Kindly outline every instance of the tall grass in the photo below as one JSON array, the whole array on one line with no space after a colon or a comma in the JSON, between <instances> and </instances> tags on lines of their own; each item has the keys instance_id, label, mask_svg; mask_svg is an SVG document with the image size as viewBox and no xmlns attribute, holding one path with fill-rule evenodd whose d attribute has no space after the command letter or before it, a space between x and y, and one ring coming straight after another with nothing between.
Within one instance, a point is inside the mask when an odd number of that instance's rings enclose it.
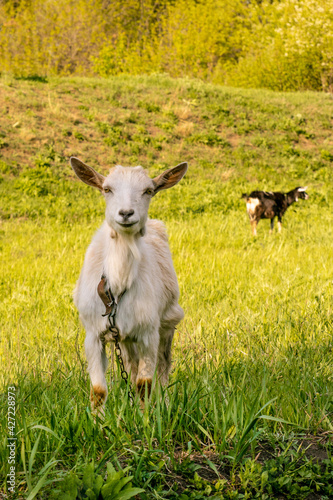
<instances>
[{"instance_id":1,"label":"tall grass","mask_svg":"<svg viewBox=\"0 0 333 500\"><path fill-rule=\"evenodd\" d=\"M27 467L22 460L30 461L30 472L23 473L28 487L36 472L57 464L58 471L82 467L91 458L97 460L107 454L114 459L118 456L135 465L135 478L144 489L148 480L140 476L140 461L143 452L149 457L172 460L178 449L208 450L227 455L237 462L262 438L272 435L288 435L295 433L332 431L332 257L330 242L332 227L318 217L316 226L306 223L307 209L305 205L293 218L283 234L263 235L254 242L250 239L248 223L242 213L233 213L221 232L219 216L202 216L191 222L168 223L172 249L181 287L181 301L187 315L176 334L174 345L174 367L169 390L160 397L156 394L143 416L137 406L130 406L115 366L108 374L110 389L103 435L93 421L88 406L89 385L82 348L84 335L71 299L71 292L78 274L83 254L93 228L79 223L72 227L62 225L25 222L4 223L3 278L6 287L0 313L5 320L2 331L2 352L3 358L2 385L16 384L18 388L17 428L21 452L18 461L24 472ZM2 463L5 467L6 437L3 433ZM316 241L315 232L326 234L322 241ZM4 410L2 424L5 428L6 414ZM5 394L1 405L6 405Z\"/></svg>"}]
</instances>

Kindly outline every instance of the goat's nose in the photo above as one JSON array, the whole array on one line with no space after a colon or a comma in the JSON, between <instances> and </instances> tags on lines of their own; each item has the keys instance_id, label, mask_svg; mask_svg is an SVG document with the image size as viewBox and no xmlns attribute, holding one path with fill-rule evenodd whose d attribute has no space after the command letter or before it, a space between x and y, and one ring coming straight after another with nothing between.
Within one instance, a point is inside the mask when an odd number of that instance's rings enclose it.
<instances>
[{"instance_id":1,"label":"goat's nose","mask_svg":"<svg viewBox=\"0 0 333 500\"><path fill-rule=\"evenodd\" d=\"M134 214L134 210L132 209L128 210L124 210L123 209L119 210L119 215L123 217L124 221L125 220L129 218Z\"/></svg>"}]
</instances>

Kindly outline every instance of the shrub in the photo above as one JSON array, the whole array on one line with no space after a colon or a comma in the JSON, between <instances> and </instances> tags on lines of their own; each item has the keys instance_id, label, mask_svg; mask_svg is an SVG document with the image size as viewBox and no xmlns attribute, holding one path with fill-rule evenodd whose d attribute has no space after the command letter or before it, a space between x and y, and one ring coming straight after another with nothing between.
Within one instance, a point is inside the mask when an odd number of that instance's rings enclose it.
<instances>
[{"instance_id":1,"label":"shrub","mask_svg":"<svg viewBox=\"0 0 333 500\"><path fill-rule=\"evenodd\" d=\"M53 494L53 498L61 500L68 500L85 499L96 500L100 499L107 500L120 500L123 498L130 499L146 490L139 488L133 488L131 481L134 476L125 476L125 473L128 472L129 467L123 470L117 472L114 468L111 463L107 463L107 478L105 482L102 476L98 474L94 471L94 465L90 464L86 466L81 479L73 472L68 475L60 485L59 489L55 490Z\"/></svg>"}]
</instances>

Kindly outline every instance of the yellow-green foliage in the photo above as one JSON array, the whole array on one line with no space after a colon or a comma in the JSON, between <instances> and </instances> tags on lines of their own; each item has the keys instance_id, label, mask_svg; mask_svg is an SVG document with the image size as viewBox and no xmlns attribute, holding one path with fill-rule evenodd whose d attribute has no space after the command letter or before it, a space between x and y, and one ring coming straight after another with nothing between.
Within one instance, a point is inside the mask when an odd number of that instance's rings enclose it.
<instances>
[{"instance_id":1,"label":"yellow-green foliage","mask_svg":"<svg viewBox=\"0 0 333 500\"><path fill-rule=\"evenodd\" d=\"M168 5L158 19L158 23L152 23L148 31L141 20L138 25L142 24L142 29L138 28L137 34L123 28L111 42L107 40L98 57L94 59L94 68L97 73L104 76L126 73L136 74L144 72L160 71L167 72L174 76L192 75L206 79L211 79L217 67L235 56L235 49L240 45L239 34L247 10L240 0L233 1L225 0L211 0L195 2L191 0L180 0L173 5Z\"/></svg>"},{"instance_id":2,"label":"yellow-green foliage","mask_svg":"<svg viewBox=\"0 0 333 500\"><path fill-rule=\"evenodd\" d=\"M320 4L314 0L287 0L280 3L271 3L266 1L253 10L253 17L251 25L252 31L247 40L248 52L243 54L226 77L226 83L240 86L257 87L265 87L278 90L313 89L333 90L333 0L323 0Z\"/></svg>"},{"instance_id":3,"label":"yellow-green foliage","mask_svg":"<svg viewBox=\"0 0 333 500\"><path fill-rule=\"evenodd\" d=\"M235 58L237 50L240 45L240 34L245 24L246 8L241 0L211 0L195 2L191 0L180 0L168 9L168 14L163 20L163 27L164 39L162 43L163 60L167 70L172 74L178 76L189 74L207 79L212 79L217 68L225 62Z\"/></svg>"},{"instance_id":4,"label":"yellow-green foliage","mask_svg":"<svg viewBox=\"0 0 333 500\"><path fill-rule=\"evenodd\" d=\"M117 0L110 3L103 0L24 0L20 3L10 0L0 5L0 72L8 71L17 76L78 74L107 76L125 73L134 74L165 72L173 76L195 76L212 82L247 87L265 87L277 90L294 90L299 89L332 90L333 80L333 0L323 0L319 3L314 0L295 0L252 2L241 0L180 0L171 3L166 0L157 3L152 0L130 0L125 3Z\"/></svg>"},{"instance_id":5,"label":"yellow-green foliage","mask_svg":"<svg viewBox=\"0 0 333 500\"><path fill-rule=\"evenodd\" d=\"M91 67L90 56L97 53L105 38L104 26L106 21L103 17L102 0L50 0L45 2L40 0L22 1L15 10L11 2L6 3L0 12L0 21L2 17L2 29L0 33L0 54L2 70L10 71L19 76L82 73L89 72Z\"/></svg>"}]
</instances>

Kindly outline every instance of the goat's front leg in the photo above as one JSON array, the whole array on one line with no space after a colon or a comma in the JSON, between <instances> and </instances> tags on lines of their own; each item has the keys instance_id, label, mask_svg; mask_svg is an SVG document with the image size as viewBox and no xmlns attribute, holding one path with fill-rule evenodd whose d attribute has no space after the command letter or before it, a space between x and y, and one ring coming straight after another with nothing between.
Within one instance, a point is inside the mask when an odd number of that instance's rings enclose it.
<instances>
[{"instance_id":1,"label":"goat's front leg","mask_svg":"<svg viewBox=\"0 0 333 500\"><path fill-rule=\"evenodd\" d=\"M270 225L270 233L272 233L274 228L274 216L271 220Z\"/></svg>"},{"instance_id":2,"label":"goat's front leg","mask_svg":"<svg viewBox=\"0 0 333 500\"><path fill-rule=\"evenodd\" d=\"M138 369L136 381L136 385L137 391L142 401L144 401L145 395L145 389L147 386L148 396L149 396L151 392L154 373L155 373L157 362L157 357L159 342L159 337L158 330L146 334L137 344L139 362L138 365Z\"/></svg>"},{"instance_id":3,"label":"goat's front leg","mask_svg":"<svg viewBox=\"0 0 333 500\"><path fill-rule=\"evenodd\" d=\"M253 219L249 222L251 222L252 233L254 237L255 236L257 235L257 220Z\"/></svg>"},{"instance_id":4,"label":"goat's front leg","mask_svg":"<svg viewBox=\"0 0 333 500\"><path fill-rule=\"evenodd\" d=\"M88 363L88 371L90 376L91 384L90 398L92 410L94 410L99 407L103 407L106 401L108 392L105 374L107 368L108 362L105 350L105 347L98 336L93 332L87 332L85 340L85 350Z\"/></svg>"}]
</instances>

